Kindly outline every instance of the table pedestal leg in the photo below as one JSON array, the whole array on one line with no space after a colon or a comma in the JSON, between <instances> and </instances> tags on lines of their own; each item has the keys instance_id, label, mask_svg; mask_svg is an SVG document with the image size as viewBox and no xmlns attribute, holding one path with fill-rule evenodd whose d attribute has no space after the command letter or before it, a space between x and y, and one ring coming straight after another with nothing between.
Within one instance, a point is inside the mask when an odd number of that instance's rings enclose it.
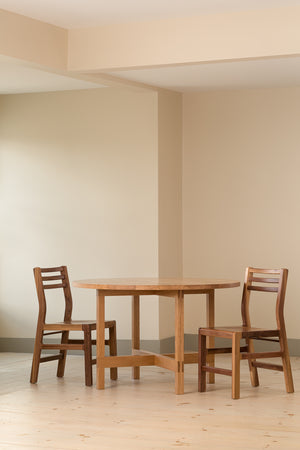
<instances>
[{"instance_id":1,"label":"table pedestal leg","mask_svg":"<svg viewBox=\"0 0 300 450\"><path fill-rule=\"evenodd\" d=\"M206 326L209 327L214 327L215 325L215 301L214 290L210 290L206 295ZM215 355L211 354L212 355L207 355L207 358L208 366L214 367L215 365ZM215 338L208 335L207 340L207 348L213 348L215 344ZM208 383L214 383L215 381L215 374L213 373L208 373L207 375L207 379Z\"/></svg>"},{"instance_id":2,"label":"table pedestal leg","mask_svg":"<svg viewBox=\"0 0 300 450\"><path fill-rule=\"evenodd\" d=\"M179 291L175 298L175 360L177 364L175 375L175 394L184 394L184 297L182 291Z\"/></svg>"},{"instance_id":3,"label":"table pedestal leg","mask_svg":"<svg viewBox=\"0 0 300 450\"><path fill-rule=\"evenodd\" d=\"M97 303L97 346L96 344L97 352L97 360L96 381L96 385L97 389L104 389L105 381L105 369L103 363L103 359L105 356L105 298L101 291L97 289L96 293Z\"/></svg>"},{"instance_id":4,"label":"table pedestal leg","mask_svg":"<svg viewBox=\"0 0 300 450\"><path fill-rule=\"evenodd\" d=\"M140 300L138 295L132 297L132 350L136 349L140 349ZM132 368L132 375L133 379L140 379L140 368L141 367L137 366Z\"/></svg>"}]
</instances>

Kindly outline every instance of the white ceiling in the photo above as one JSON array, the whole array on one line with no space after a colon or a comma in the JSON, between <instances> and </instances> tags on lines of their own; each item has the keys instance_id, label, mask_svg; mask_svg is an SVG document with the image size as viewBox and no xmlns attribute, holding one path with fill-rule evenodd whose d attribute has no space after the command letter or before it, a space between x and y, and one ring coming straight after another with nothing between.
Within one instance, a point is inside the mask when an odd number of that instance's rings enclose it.
<instances>
[{"instance_id":1,"label":"white ceiling","mask_svg":"<svg viewBox=\"0 0 300 450\"><path fill-rule=\"evenodd\" d=\"M228 12L255 9L281 7L300 5L300 0L105 0L0 0L0 8L21 14L59 26L66 28L87 27L110 23L159 19L208 13ZM289 57L260 60L208 63L194 65L172 66L147 69L125 70L109 73L117 77L175 90L182 92L215 89L245 88L300 85L300 57ZM33 92L96 88L101 86L97 84L47 72L21 65L14 60L0 55L0 94L10 93Z\"/></svg>"},{"instance_id":2,"label":"white ceiling","mask_svg":"<svg viewBox=\"0 0 300 450\"><path fill-rule=\"evenodd\" d=\"M192 16L194 15L249 10L291 6L300 4L300 0L0 0L0 8L66 28L91 27L111 23L129 22Z\"/></svg>"},{"instance_id":3,"label":"white ceiling","mask_svg":"<svg viewBox=\"0 0 300 450\"><path fill-rule=\"evenodd\" d=\"M205 63L194 65L186 65L148 69L126 70L111 72L109 74L125 80L135 81L153 86L181 92L202 91L217 89L231 89L254 88L294 86L300 85L300 57L286 57L255 60L211 63ZM13 59L0 55L0 95L9 94L87 89L100 88L106 86L87 81L47 72L22 65Z\"/></svg>"},{"instance_id":4,"label":"white ceiling","mask_svg":"<svg viewBox=\"0 0 300 450\"><path fill-rule=\"evenodd\" d=\"M211 63L205 63L194 65L185 65L173 67L163 67L151 69L144 69L110 72L113 75L123 78L181 92L198 91L217 89L226 89L257 88L281 86L300 85L300 57L287 57L283 58L276 58L240 61Z\"/></svg>"},{"instance_id":5,"label":"white ceiling","mask_svg":"<svg viewBox=\"0 0 300 450\"><path fill-rule=\"evenodd\" d=\"M0 94L14 94L19 93L42 92L68 90L89 89L103 87L101 85L53 73L51 73L25 66L13 59L0 55Z\"/></svg>"}]
</instances>

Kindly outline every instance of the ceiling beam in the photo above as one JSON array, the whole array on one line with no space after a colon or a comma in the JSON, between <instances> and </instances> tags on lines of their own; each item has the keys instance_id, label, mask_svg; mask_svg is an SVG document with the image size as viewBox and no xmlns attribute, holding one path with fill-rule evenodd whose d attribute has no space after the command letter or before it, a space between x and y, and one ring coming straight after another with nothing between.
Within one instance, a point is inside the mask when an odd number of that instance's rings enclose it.
<instances>
[{"instance_id":1,"label":"ceiling beam","mask_svg":"<svg viewBox=\"0 0 300 450\"><path fill-rule=\"evenodd\" d=\"M73 71L96 72L149 67L207 62L296 55L300 54L300 7L285 7L261 10L216 14L208 14L195 17L170 19L166 20L109 25L99 27L69 30L68 68Z\"/></svg>"},{"instance_id":2,"label":"ceiling beam","mask_svg":"<svg viewBox=\"0 0 300 450\"><path fill-rule=\"evenodd\" d=\"M68 34L68 30L17 14L0 9L0 55L16 58L25 62L39 65L53 69L63 70L67 68Z\"/></svg>"}]
</instances>

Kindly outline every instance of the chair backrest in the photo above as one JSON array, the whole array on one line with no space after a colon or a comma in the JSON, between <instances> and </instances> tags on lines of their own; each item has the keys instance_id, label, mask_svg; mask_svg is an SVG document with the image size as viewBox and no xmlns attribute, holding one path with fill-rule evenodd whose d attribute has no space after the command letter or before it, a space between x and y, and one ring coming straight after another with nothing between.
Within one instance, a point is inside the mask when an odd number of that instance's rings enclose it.
<instances>
[{"instance_id":1,"label":"chair backrest","mask_svg":"<svg viewBox=\"0 0 300 450\"><path fill-rule=\"evenodd\" d=\"M46 304L46 299L45 290L52 289L63 289L65 301L65 306L64 321L67 322L71 320L73 303L72 305L72 298L68 275L67 268L66 266L57 267L43 268L37 267L33 269L36 286L37 293L39 304L39 320L45 323L47 307Z\"/></svg>"},{"instance_id":2,"label":"chair backrest","mask_svg":"<svg viewBox=\"0 0 300 450\"><path fill-rule=\"evenodd\" d=\"M248 267L245 274L245 278L242 301L242 312L243 326L251 326L249 307L250 291L271 292L276 293L276 320L278 329L285 330L285 326L283 313L288 273L288 269L263 269Z\"/></svg>"}]
</instances>

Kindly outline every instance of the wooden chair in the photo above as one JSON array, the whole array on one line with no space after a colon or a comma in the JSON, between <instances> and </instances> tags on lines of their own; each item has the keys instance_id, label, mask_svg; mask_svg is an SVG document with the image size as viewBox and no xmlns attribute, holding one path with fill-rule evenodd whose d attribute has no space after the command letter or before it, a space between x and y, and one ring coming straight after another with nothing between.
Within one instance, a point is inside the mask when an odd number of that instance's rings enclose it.
<instances>
[{"instance_id":1,"label":"wooden chair","mask_svg":"<svg viewBox=\"0 0 300 450\"><path fill-rule=\"evenodd\" d=\"M227 327L199 328L199 335L198 391L203 393L206 389L206 372L215 373L232 376L232 398L237 400L240 396L240 359L248 359L249 368L252 386L258 386L259 382L257 368L270 369L284 372L286 391L290 393L294 392L293 380L292 375L283 313L288 272L288 269L270 270L253 268L249 267L246 271L241 307L243 326ZM277 328L273 329L252 328L250 321L249 300L251 291L270 292L276 293L276 316ZM223 369L206 365L206 358L207 354L218 354L220 353L232 353L232 370ZM232 340L232 347L228 348L220 348L206 349L206 337L208 336L227 338ZM280 344L280 351L256 352L254 349L253 340L257 340L277 342ZM282 365L256 361L260 358L273 358L279 356L282 360ZM241 347L240 343L241 339L245 339L245 346Z\"/></svg>"},{"instance_id":2,"label":"wooden chair","mask_svg":"<svg viewBox=\"0 0 300 450\"><path fill-rule=\"evenodd\" d=\"M85 358L85 383L88 387L92 385L92 365L96 363L96 359L92 359L92 345L96 345L96 340L92 340L92 330L96 330L96 321L90 321L86 320L82 321L72 320L72 298L67 269L66 265L59 267L43 268L37 267L33 269L34 274L39 305L39 311L34 349L30 382L35 383L37 382L40 363L49 361L58 360L57 377L63 377L66 363L67 350L83 350ZM45 291L49 289L62 289L65 301L65 306L64 321L56 323L46 323L46 300ZM109 346L110 355L114 356L117 354L116 341L116 321L105 321L105 327L109 329L109 339L105 340L105 344ZM49 335L58 334L61 333L61 343L43 343L43 337ZM43 349L55 349L60 350L59 354L43 357L40 356ZM84 339L69 339L69 331L82 331ZM112 380L117 379L117 368L110 368L110 374Z\"/></svg>"}]
</instances>

